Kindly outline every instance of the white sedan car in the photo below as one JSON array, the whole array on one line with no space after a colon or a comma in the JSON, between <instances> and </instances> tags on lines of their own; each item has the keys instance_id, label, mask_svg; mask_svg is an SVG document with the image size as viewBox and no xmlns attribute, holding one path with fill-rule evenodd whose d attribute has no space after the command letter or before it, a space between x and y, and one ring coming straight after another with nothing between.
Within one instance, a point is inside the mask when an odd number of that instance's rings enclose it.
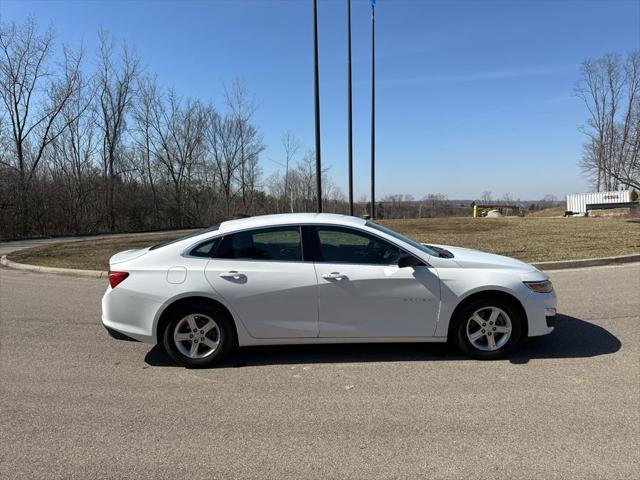
<instances>
[{"instance_id":1,"label":"white sedan car","mask_svg":"<svg viewBox=\"0 0 640 480\"><path fill-rule=\"evenodd\" d=\"M535 267L514 259L463 248L421 244L381 225L356 217L328 214L281 214L235 219L174 241L144 249L121 252L110 258L109 286L102 300L102 322L112 336L162 344L177 363L190 367L203 367L218 363L238 346L288 344L377 342L452 342L467 355L484 360L501 357L525 338L552 333L556 314L556 297L550 279Z\"/></svg>"}]
</instances>

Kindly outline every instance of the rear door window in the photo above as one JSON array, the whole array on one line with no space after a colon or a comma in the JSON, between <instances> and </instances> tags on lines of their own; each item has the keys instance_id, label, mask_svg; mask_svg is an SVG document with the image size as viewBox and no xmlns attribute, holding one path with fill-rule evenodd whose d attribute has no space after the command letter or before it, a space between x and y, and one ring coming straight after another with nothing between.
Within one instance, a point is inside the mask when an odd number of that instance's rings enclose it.
<instances>
[{"instance_id":1,"label":"rear door window","mask_svg":"<svg viewBox=\"0 0 640 480\"><path fill-rule=\"evenodd\" d=\"M210 258L216 251L217 247L221 240L221 236L201 243L192 249L189 253L190 256Z\"/></svg>"},{"instance_id":2,"label":"rear door window","mask_svg":"<svg viewBox=\"0 0 640 480\"><path fill-rule=\"evenodd\" d=\"M299 226L287 226L250 230L225 236L223 242L215 256L217 258L271 261L302 261L302 253L301 230Z\"/></svg>"}]
</instances>

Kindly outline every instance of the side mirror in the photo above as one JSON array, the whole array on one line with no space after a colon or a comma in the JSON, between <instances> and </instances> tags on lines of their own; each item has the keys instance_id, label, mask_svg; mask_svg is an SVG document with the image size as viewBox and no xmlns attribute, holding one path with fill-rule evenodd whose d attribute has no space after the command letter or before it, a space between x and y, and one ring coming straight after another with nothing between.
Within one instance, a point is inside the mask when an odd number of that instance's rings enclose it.
<instances>
[{"instance_id":1,"label":"side mirror","mask_svg":"<svg viewBox=\"0 0 640 480\"><path fill-rule=\"evenodd\" d=\"M412 255L402 252L398 259L398 268L412 267L425 266L425 263Z\"/></svg>"}]
</instances>

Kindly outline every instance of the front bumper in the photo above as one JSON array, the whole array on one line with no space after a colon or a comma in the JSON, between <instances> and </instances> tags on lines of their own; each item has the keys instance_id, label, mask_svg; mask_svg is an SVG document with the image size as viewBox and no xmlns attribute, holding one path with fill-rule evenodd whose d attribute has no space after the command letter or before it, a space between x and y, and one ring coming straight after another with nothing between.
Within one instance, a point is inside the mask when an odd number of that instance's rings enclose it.
<instances>
[{"instance_id":1,"label":"front bumper","mask_svg":"<svg viewBox=\"0 0 640 480\"><path fill-rule=\"evenodd\" d=\"M538 336L545 335L550 333L554 330L555 326L557 302L555 291L547 293L540 293L532 292L527 298L524 304L528 320L528 337Z\"/></svg>"},{"instance_id":2,"label":"front bumper","mask_svg":"<svg viewBox=\"0 0 640 480\"><path fill-rule=\"evenodd\" d=\"M546 308L545 311L545 320L548 327L550 327L554 328L556 324L557 316L557 310L554 308Z\"/></svg>"}]
</instances>

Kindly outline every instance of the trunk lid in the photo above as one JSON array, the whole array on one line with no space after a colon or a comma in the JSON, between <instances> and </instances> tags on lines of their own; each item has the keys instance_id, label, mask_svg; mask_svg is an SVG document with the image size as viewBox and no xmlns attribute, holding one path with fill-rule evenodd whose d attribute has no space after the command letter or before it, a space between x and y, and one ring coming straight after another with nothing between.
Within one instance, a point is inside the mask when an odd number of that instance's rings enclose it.
<instances>
[{"instance_id":1,"label":"trunk lid","mask_svg":"<svg viewBox=\"0 0 640 480\"><path fill-rule=\"evenodd\" d=\"M145 248L143 249L137 249L127 250L117 253L110 258L109 262L109 266L123 263L140 257L149 251L149 248Z\"/></svg>"}]
</instances>

